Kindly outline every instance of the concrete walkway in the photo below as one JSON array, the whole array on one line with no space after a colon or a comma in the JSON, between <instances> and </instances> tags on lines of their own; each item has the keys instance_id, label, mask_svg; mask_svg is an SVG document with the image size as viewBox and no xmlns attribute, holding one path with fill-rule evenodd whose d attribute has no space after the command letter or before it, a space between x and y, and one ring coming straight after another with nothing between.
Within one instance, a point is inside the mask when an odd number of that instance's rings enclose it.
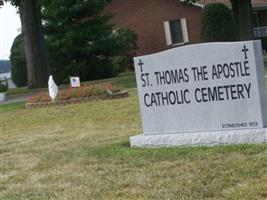
<instances>
[{"instance_id":1,"label":"concrete walkway","mask_svg":"<svg viewBox=\"0 0 267 200\"><path fill-rule=\"evenodd\" d=\"M10 104L14 103L25 102L27 99L28 98L36 94L36 92L31 93L17 94L12 95L8 95L6 96L6 100L4 102L0 102L0 105Z\"/></svg>"}]
</instances>

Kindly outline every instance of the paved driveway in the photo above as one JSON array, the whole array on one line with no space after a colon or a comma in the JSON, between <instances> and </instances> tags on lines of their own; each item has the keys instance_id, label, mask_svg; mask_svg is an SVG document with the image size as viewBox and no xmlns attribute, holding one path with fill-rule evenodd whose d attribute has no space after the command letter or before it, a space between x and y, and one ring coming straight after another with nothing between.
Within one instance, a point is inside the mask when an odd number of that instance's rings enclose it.
<instances>
[{"instance_id":1,"label":"paved driveway","mask_svg":"<svg viewBox=\"0 0 267 200\"><path fill-rule=\"evenodd\" d=\"M25 93L27 94L22 94L8 95L7 94L6 99L5 101L0 103L1 105L15 103L21 102L25 102L27 99L27 98L32 96L36 94L37 93Z\"/></svg>"}]
</instances>

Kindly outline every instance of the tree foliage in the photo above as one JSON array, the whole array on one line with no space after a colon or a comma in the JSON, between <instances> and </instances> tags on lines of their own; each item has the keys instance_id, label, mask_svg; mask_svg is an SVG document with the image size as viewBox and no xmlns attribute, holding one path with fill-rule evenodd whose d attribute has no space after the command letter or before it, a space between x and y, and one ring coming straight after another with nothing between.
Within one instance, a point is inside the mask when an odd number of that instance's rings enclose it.
<instances>
[{"instance_id":1,"label":"tree foliage","mask_svg":"<svg viewBox=\"0 0 267 200\"><path fill-rule=\"evenodd\" d=\"M20 4L21 0L4 0L5 2L9 2L14 6L19 6L19 2Z\"/></svg>"},{"instance_id":2,"label":"tree foliage","mask_svg":"<svg viewBox=\"0 0 267 200\"><path fill-rule=\"evenodd\" d=\"M202 12L201 17L201 35L202 39L204 42L225 41L235 41L236 39L236 29L234 21L233 15L230 10L227 6L221 3L213 3L205 6Z\"/></svg>"},{"instance_id":3,"label":"tree foliage","mask_svg":"<svg viewBox=\"0 0 267 200\"><path fill-rule=\"evenodd\" d=\"M133 69L133 59L132 59L135 55L135 51L138 47L137 46L137 36L134 32L127 28L121 28L116 31L113 36L114 36L117 42L117 46L119 47L118 55L113 58L114 62L120 72L125 70L126 68L131 69Z\"/></svg>"},{"instance_id":4,"label":"tree foliage","mask_svg":"<svg viewBox=\"0 0 267 200\"><path fill-rule=\"evenodd\" d=\"M231 4L231 7L234 15L235 21L237 25L237 33L239 37L239 40L250 40L254 39L253 29L252 16L252 5L251 0L230 0Z\"/></svg>"},{"instance_id":5,"label":"tree foliage","mask_svg":"<svg viewBox=\"0 0 267 200\"><path fill-rule=\"evenodd\" d=\"M115 75L117 71L112 60L116 56L123 56L122 52L128 52L126 45L127 39L124 43L123 41L125 34L118 32L119 34L114 33L113 29L113 25L109 23L111 15L100 15L101 11L108 2L107 0L92 0L88 1L76 0L63 0L59 1L55 0L47 0L44 5L43 16L45 23L45 31L49 52L51 70L58 82L67 82L70 75L71 76L80 76L81 81L110 77Z\"/></svg>"},{"instance_id":6,"label":"tree foliage","mask_svg":"<svg viewBox=\"0 0 267 200\"><path fill-rule=\"evenodd\" d=\"M24 35L20 34L14 39L14 41L11 48L11 52L10 59L12 67L11 71L13 82L19 87L28 85L27 84L27 71L26 60L24 51L23 40L23 36Z\"/></svg>"}]
</instances>

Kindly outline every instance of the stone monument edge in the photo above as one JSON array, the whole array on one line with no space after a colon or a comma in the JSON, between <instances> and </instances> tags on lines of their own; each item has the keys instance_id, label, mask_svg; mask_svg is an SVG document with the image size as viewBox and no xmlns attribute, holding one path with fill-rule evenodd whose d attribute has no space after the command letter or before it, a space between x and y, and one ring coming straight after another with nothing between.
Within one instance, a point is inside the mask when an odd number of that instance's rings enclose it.
<instances>
[{"instance_id":1,"label":"stone monument edge","mask_svg":"<svg viewBox=\"0 0 267 200\"><path fill-rule=\"evenodd\" d=\"M267 143L267 111L266 104L267 106L266 97L267 97L265 85L264 66L259 66L264 64L259 61L259 60L262 55L259 49L260 45L260 41L251 40L253 41L246 41L236 42L234 43L251 42L253 49L254 49L252 53L254 57L255 61L255 65L261 69L260 72L256 71L256 75L257 79L255 83L258 85L259 101L258 99L259 105L261 110L258 117L262 119L262 127L255 129L254 128L248 129L242 129L220 130L192 132L184 132L157 134L143 134L132 136L130 138L130 143L131 147L166 147L189 146L209 146L220 145L243 144L258 144ZM147 57L149 59L150 56L168 52L172 51L175 49L170 49L162 52L135 57L134 60L136 62L141 58ZM220 44L222 43L213 42L209 44ZM204 44L194 44L194 46L202 45ZM189 46L185 46L184 48L189 48ZM231 43L227 42L223 44ZM138 74L135 72L136 76ZM140 100L140 96L138 95L138 96ZM143 115L140 116L143 118ZM142 124L143 126L143 119Z\"/></svg>"},{"instance_id":2,"label":"stone monument edge","mask_svg":"<svg viewBox=\"0 0 267 200\"><path fill-rule=\"evenodd\" d=\"M267 128L261 128L259 129L250 129L238 130L216 131L203 132L185 133L170 134L146 135L142 134L133 136L130 137L130 143L131 147L144 148L151 147L155 148L168 147L183 147L191 146L189 147L206 146L224 145L243 144L267 144Z\"/></svg>"},{"instance_id":3,"label":"stone monument edge","mask_svg":"<svg viewBox=\"0 0 267 200\"><path fill-rule=\"evenodd\" d=\"M255 63L257 68L256 73L257 71L257 78L259 93L260 101L261 113L262 117L263 127L267 128L267 98L266 89L265 72L263 60L263 56L261 50L262 49L261 42L260 40L254 40L253 44L254 48Z\"/></svg>"}]
</instances>

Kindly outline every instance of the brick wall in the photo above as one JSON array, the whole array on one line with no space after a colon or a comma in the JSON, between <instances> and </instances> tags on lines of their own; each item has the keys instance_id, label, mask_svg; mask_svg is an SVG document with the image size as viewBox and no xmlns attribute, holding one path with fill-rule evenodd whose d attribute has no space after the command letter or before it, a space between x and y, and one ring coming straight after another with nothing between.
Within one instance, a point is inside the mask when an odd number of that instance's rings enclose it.
<instances>
[{"instance_id":1,"label":"brick wall","mask_svg":"<svg viewBox=\"0 0 267 200\"><path fill-rule=\"evenodd\" d=\"M182 18L186 18L187 22L188 31L189 37L189 43L200 43L200 18L201 8L193 6L185 5L177 0L112 0L112 2L105 7L104 12L110 12L115 14L112 20L112 23L116 23L116 27L127 27L136 32L138 36L138 44L139 50L137 51L137 55L143 55L158 52L172 47L166 45L164 26L163 23L164 21L175 20Z\"/></svg>"}]
</instances>

